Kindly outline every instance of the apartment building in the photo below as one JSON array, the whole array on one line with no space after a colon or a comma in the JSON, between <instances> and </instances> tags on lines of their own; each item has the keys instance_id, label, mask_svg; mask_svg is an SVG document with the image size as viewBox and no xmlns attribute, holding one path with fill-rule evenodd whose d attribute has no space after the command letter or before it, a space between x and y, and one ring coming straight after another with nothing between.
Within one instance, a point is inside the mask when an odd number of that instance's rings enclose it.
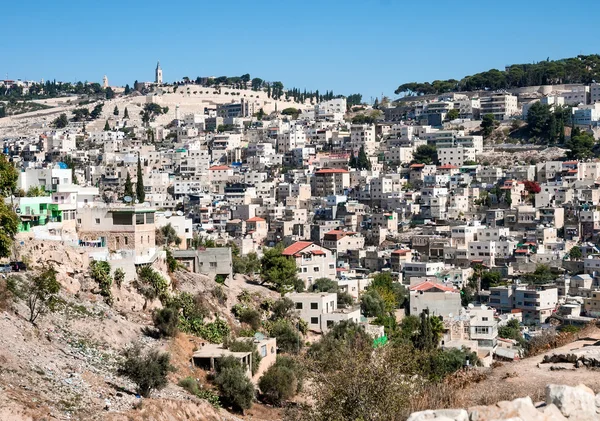
<instances>
[{"instance_id":1,"label":"apartment building","mask_svg":"<svg viewBox=\"0 0 600 421\"><path fill-rule=\"evenodd\" d=\"M489 305L500 312L510 312L515 309L521 310L524 322L538 323L545 323L546 319L552 315L556 308L558 301L558 289L554 286L514 285L508 286L490 287L490 294Z\"/></svg>"},{"instance_id":2,"label":"apartment building","mask_svg":"<svg viewBox=\"0 0 600 421\"><path fill-rule=\"evenodd\" d=\"M336 270L335 257L331 250L308 241L298 241L283 250L282 255L295 260L298 272L297 277L303 281L307 289L311 286L316 279L324 277L331 279L336 279Z\"/></svg>"},{"instance_id":3,"label":"apartment building","mask_svg":"<svg viewBox=\"0 0 600 421\"><path fill-rule=\"evenodd\" d=\"M311 180L312 196L325 197L331 195L345 195L347 190L350 186L350 173L344 169L320 169L315 172Z\"/></svg>"},{"instance_id":4,"label":"apartment building","mask_svg":"<svg viewBox=\"0 0 600 421\"><path fill-rule=\"evenodd\" d=\"M308 328L312 331L325 333L332 328L334 324L343 321L352 321L358 324L360 321L360 308L338 309L337 302L337 293L293 293L286 296L294 302L294 307L300 318L308 323Z\"/></svg>"},{"instance_id":5,"label":"apartment building","mask_svg":"<svg viewBox=\"0 0 600 421\"><path fill-rule=\"evenodd\" d=\"M481 115L492 114L495 120L501 121L509 119L518 113L517 97L511 94L501 93L496 93L489 96L483 97L480 99Z\"/></svg>"}]
</instances>

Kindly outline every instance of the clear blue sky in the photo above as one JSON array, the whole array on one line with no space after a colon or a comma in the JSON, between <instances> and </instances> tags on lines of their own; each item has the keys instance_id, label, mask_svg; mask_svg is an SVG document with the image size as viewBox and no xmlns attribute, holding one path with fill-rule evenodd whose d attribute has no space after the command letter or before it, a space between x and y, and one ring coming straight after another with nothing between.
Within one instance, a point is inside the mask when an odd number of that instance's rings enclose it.
<instances>
[{"instance_id":1,"label":"clear blue sky","mask_svg":"<svg viewBox=\"0 0 600 421\"><path fill-rule=\"evenodd\" d=\"M383 94L391 96L398 85L406 82L454 78L514 63L526 63L600 52L600 36L596 20L600 7L598 0L570 2L550 0L489 1L403 0L206 1L106 0L38 0L22 1L6 0L1 7L0 78L42 79L100 81L105 73L112 85L132 84L134 80L152 80L156 60L161 59L165 82L188 77L250 74L271 81L280 80L287 87L328 90L343 94L362 93L365 100Z\"/></svg>"}]
</instances>

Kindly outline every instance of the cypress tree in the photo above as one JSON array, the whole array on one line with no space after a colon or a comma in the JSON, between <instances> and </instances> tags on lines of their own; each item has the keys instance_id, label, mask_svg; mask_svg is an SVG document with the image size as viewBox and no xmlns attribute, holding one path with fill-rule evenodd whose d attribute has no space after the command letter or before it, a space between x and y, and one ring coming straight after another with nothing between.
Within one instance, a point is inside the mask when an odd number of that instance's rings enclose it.
<instances>
[{"instance_id":1,"label":"cypress tree","mask_svg":"<svg viewBox=\"0 0 600 421\"><path fill-rule=\"evenodd\" d=\"M371 170L371 164L367 156L365 151L364 146L360 146L357 162L357 168L360 170Z\"/></svg>"},{"instance_id":2,"label":"cypress tree","mask_svg":"<svg viewBox=\"0 0 600 421\"><path fill-rule=\"evenodd\" d=\"M139 203L143 203L145 200L145 194L143 180L143 174L141 164L141 160L139 156L138 155L137 172L136 194L136 197Z\"/></svg>"},{"instance_id":3,"label":"cypress tree","mask_svg":"<svg viewBox=\"0 0 600 421\"><path fill-rule=\"evenodd\" d=\"M357 164L357 161L354 153L354 149L353 151L352 149L348 164L350 168L356 168Z\"/></svg>"},{"instance_id":4,"label":"cypress tree","mask_svg":"<svg viewBox=\"0 0 600 421\"><path fill-rule=\"evenodd\" d=\"M128 196L133 198L134 194L133 188L133 184L131 180L130 174L131 173L127 172L127 175L124 188L124 196Z\"/></svg>"},{"instance_id":5,"label":"cypress tree","mask_svg":"<svg viewBox=\"0 0 600 421\"><path fill-rule=\"evenodd\" d=\"M130 118L129 117L128 109L126 107L125 109L123 118L126 119Z\"/></svg>"},{"instance_id":6,"label":"cypress tree","mask_svg":"<svg viewBox=\"0 0 600 421\"><path fill-rule=\"evenodd\" d=\"M110 126L108 122L108 120L105 122L104 131L110 131Z\"/></svg>"}]
</instances>

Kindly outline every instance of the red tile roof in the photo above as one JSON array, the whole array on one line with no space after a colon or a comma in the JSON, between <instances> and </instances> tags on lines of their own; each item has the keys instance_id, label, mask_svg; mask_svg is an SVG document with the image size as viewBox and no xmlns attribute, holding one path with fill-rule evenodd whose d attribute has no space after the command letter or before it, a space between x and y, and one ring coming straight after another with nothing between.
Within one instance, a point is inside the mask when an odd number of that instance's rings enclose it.
<instances>
[{"instance_id":1,"label":"red tile roof","mask_svg":"<svg viewBox=\"0 0 600 421\"><path fill-rule=\"evenodd\" d=\"M254 216L256 217L249 218L251 219L246 220L246 222L265 222L266 220L262 218L258 217Z\"/></svg>"},{"instance_id":2,"label":"red tile roof","mask_svg":"<svg viewBox=\"0 0 600 421\"><path fill-rule=\"evenodd\" d=\"M392 254L404 255L410 252L411 252L411 250L405 249L397 249L393 251Z\"/></svg>"},{"instance_id":3,"label":"red tile roof","mask_svg":"<svg viewBox=\"0 0 600 421\"><path fill-rule=\"evenodd\" d=\"M344 169L339 169L323 168L325 169L321 169L315 172L315 174L325 174L344 173L348 173L348 171Z\"/></svg>"},{"instance_id":4,"label":"red tile roof","mask_svg":"<svg viewBox=\"0 0 600 421\"><path fill-rule=\"evenodd\" d=\"M422 168L426 165L424 164L416 164L418 163L410 165L410 168Z\"/></svg>"},{"instance_id":5,"label":"red tile roof","mask_svg":"<svg viewBox=\"0 0 600 421\"><path fill-rule=\"evenodd\" d=\"M458 169L458 167L450 164L444 164L446 165L439 166L438 169Z\"/></svg>"},{"instance_id":6,"label":"red tile roof","mask_svg":"<svg viewBox=\"0 0 600 421\"><path fill-rule=\"evenodd\" d=\"M304 241L299 241L289 246L282 251L282 255L288 256L292 256L313 244L312 242Z\"/></svg>"},{"instance_id":7,"label":"red tile roof","mask_svg":"<svg viewBox=\"0 0 600 421\"><path fill-rule=\"evenodd\" d=\"M209 170L226 170L231 169L227 166L221 165L223 166L214 166L209 168Z\"/></svg>"},{"instance_id":8,"label":"red tile roof","mask_svg":"<svg viewBox=\"0 0 600 421\"><path fill-rule=\"evenodd\" d=\"M421 283L410 288L411 291L427 291L431 289L438 289L445 292L456 292L458 291L454 288L445 286L445 285L437 283L430 281L425 281Z\"/></svg>"}]
</instances>

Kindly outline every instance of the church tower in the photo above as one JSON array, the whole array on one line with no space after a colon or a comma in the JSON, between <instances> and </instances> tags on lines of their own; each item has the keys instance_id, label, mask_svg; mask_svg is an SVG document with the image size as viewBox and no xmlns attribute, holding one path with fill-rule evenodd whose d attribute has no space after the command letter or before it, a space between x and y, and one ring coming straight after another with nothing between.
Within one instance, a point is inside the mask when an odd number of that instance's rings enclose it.
<instances>
[{"instance_id":1,"label":"church tower","mask_svg":"<svg viewBox=\"0 0 600 421\"><path fill-rule=\"evenodd\" d=\"M160 62L157 62L157 66L155 72L155 83L158 84L162 84L163 82L163 75L162 70L160 66Z\"/></svg>"},{"instance_id":2,"label":"church tower","mask_svg":"<svg viewBox=\"0 0 600 421\"><path fill-rule=\"evenodd\" d=\"M108 83L108 79L106 75L104 75L103 80L103 88L107 88L109 87Z\"/></svg>"}]
</instances>

